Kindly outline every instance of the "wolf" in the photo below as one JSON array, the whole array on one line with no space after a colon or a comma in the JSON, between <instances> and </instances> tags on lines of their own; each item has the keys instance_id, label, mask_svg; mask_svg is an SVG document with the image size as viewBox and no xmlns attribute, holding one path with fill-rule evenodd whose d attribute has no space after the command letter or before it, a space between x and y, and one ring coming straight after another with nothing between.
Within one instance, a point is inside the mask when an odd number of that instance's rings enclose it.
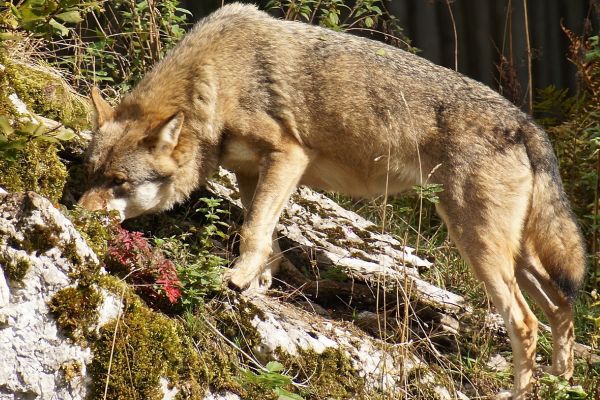
<instances>
[{"instance_id":1,"label":"wolf","mask_svg":"<svg viewBox=\"0 0 600 400\"><path fill-rule=\"evenodd\" d=\"M281 250L271 238L280 213L298 184L362 197L402 191L427 182L443 185L437 210L448 227L449 234L503 318L511 341L514 363L513 399L523 399L532 387L538 322L521 293L526 291L544 311L551 325L553 342L552 373L568 378L573 374L573 301L585 275L586 263L582 237L563 189L556 159L546 133L515 106L487 86L410 53L371 40L300 23L278 20L250 5L228 4L201 21L113 109L96 90L91 91L95 112L96 133L87 152L91 186L79 202L88 209L116 209L123 219L165 210L189 196L220 165L235 173L245 211L239 257L225 279L240 289L268 287L278 266L274 256ZM512 394L504 391L499 397L508 398Z\"/></svg>"}]
</instances>

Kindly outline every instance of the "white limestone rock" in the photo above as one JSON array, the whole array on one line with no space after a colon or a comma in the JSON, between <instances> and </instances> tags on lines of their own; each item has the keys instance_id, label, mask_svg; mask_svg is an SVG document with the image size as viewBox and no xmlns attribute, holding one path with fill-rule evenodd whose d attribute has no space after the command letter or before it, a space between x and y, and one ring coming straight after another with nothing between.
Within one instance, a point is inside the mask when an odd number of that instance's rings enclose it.
<instances>
[{"instance_id":1,"label":"white limestone rock","mask_svg":"<svg viewBox=\"0 0 600 400\"><path fill-rule=\"evenodd\" d=\"M80 259L92 263L97 263L97 258L67 218L54 208L50 202L34 193L20 194L5 194L0 194L0 272L0 393L0 399L84 399L86 395L86 367L92 356L90 349L81 347L70 342L58 332L56 323L49 312L47 303L57 291L74 284L69 275L76 267L57 247L68 245ZM22 279L16 281L7 278L5 272L9 262L14 264L18 261L27 270ZM22 243L34 240L33 235L40 235L35 239L43 248L30 248ZM64 374L68 370L80 371L78 375Z\"/></svg>"}]
</instances>

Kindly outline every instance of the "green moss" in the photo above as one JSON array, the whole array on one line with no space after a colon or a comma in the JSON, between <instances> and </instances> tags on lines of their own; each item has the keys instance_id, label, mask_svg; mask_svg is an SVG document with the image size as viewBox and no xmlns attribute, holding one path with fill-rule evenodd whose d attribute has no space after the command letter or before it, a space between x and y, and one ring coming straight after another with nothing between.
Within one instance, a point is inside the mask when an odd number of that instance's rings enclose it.
<instances>
[{"instance_id":1,"label":"green moss","mask_svg":"<svg viewBox=\"0 0 600 400\"><path fill-rule=\"evenodd\" d=\"M109 323L101 328L98 339L93 342L92 347L94 358L88 369L94 378L91 389L91 398L101 398L104 392L106 377L110 367L110 376L107 399L128 398L161 399L162 395L159 386L159 378L164 377L172 383L178 383L179 379L178 371L182 368L184 360L183 344L179 334L178 324L164 315L154 312L146 307L136 296L128 295L124 300L125 308L120 320Z\"/></svg>"},{"instance_id":2,"label":"green moss","mask_svg":"<svg viewBox=\"0 0 600 400\"><path fill-rule=\"evenodd\" d=\"M251 352L253 348L260 343L261 339L260 335L251 322L256 315L263 320L266 318L263 312L237 294L232 292L230 296L235 296L235 301L226 309L209 311L218 315L217 329L225 336L233 342L240 343L241 347Z\"/></svg>"},{"instance_id":3,"label":"green moss","mask_svg":"<svg viewBox=\"0 0 600 400\"><path fill-rule=\"evenodd\" d=\"M102 260L106 254L108 249L108 241L113 237L118 221L114 212L100 211L89 211L79 206L77 206L71 210L63 210L65 214L72 222L100 260Z\"/></svg>"},{"instance_id":4,"label":"green moss","mask_svg":"<svg viewBox=\"0 0 600 400\"><path fill-rule=\"evenodd\" d=\"M32 63L18 62L9 58L6 54L6 50L0 47L0 63L6 68L0 74L0 92L4 102L6 96L15 93L29 108L32 112L60 122L65 126L76 129L83 129L89 125L88 118L90 107L87 101L75 93L59 75L52 73L50 69L36 66Z\"/></svg>"},{"instance_id":5,"label":"green moss","mask_svg":"<svg viewBox=\"0 0 600 400\"><path fill-rule=\"evenodd\" d=\"M0 63L5 67L0 73L0 116L8 116L12 121L18 118L17 112L8 97L14 93L35 113L58 121L69 128L80 129L88 125L87 118L89 107L85 101L71 91L66 83L58 76L38 67L13 61L7 55L6 50L0 45ZM65 166L58 157L58 149L57 144L41 140L29 140L25 147L17 152L13 162L0 157L0 186L12 192L34 191L56 202L60 199L66 181L67 173ZM8 140L13 139L9 133Z\"/></svg>"},{"instance_id":6,"label":"green moss","mask_svg":"<svg viewBox=\"0 0 600 400\"><path fill-rule=\"evenodd\" d=\"M34 191L56 203L61 197L67 174L65 166L60 160L57 154L57 149L54 144L38 141L34 141L27 144L25 149L19 153L15 162L9 162L0 158L0 186L11 192L17 192Z\"/></svg>"},{"instance_id":7,"label":"green moss","mask_svg":"<svg viewBox=\"0 0 600 400\"><path fill-rule=\"evenodd\" d=\"M305 395L305 399L343 399L352 398L356 399L373 398L376 394L368 394L365 387L365 381L352 366L352 362L341 348L329 348L321 353L317 353L311 350L300 350L296 357L283 352L279 353L280 361L290 370L290 375L295 376L295 381L309 381L310 385Z\"/></svg>"},{"instance_id":8,"label":"green moss","mask_svg":"<svg viewBox=\"0 0 600 400\"><path fill-rule=\"evenodd\" d=\"M82 372L82 365L78 361L72 360L73 361L66 362L61 365L60 370L62 372L66 382L70 382L77 378L81 376Z\"/></svg>"},{"instance_id":9,"label":"green moss","mask_svg":"<svg viewBox=\"0 0 600 400\"><path fill-rule=\"evenodd\" d=\"M98 320L98 315L97 311L102 300L102 296L96 288L92 286L80 286L76 287L69 287L61 290L53 296L48 305L51 312L56 318L58 326L69 337L79 343L85 344L89 335L89 331Z\"/></svg>"},{"instance_id":10,"label":"green moss","mask_svg":"<svg viewBox=\"0 0 600 400\"><path fill-rule=\"evenodd\" d=\"M349 277L344 268L334 265L322 270L319 274L321 279L326 279L335 281L340 282L344 282L349 280Z\"/></svg>"},{"instance_id":11,"label":"green moss","mask_svg":"<svg viewBox=\"0 0 600 400\"><path fill-rule=\"evenodd\" d=\"M195 349L189 353L185 364L180 373L184 377L190 392L189 398L202 398L204 393L209 387L215 390L227 390L243 394L244 390L236 379L239 372L239 361L237 352L219 336L215 332L208 324L214 325L215 320L208 322L208 313L204 317L199 314L194 315L188 312L185 316L181 329L182 337L186 346Z\"/></svg>"},{"instance_id":12,"label":"green moss","mask_svg":"<svg viewBox=\"0 0 600 400\"><path fill-rule=\"evenodd\" d=\"M29 270L31 266L29 260L22 258L10 258L4 255L5 254L0 254L0 265L4 271L5 277L14 282L21 282L24 277Z\"/></svg>"},{"instance_id":13,"label":"green moss","mask_svg":"<svg viewBox=\"0 0 600 400\"><path fill-rule=\"evenodd\" d=\"M43 253L60 245L61 241L57 235L62 230L60 227L47 224L48 225L33 225L27 229L23 230L24 238L19 244L22 249L30 253L35 252Z\"/></svg>"}]
</instances>

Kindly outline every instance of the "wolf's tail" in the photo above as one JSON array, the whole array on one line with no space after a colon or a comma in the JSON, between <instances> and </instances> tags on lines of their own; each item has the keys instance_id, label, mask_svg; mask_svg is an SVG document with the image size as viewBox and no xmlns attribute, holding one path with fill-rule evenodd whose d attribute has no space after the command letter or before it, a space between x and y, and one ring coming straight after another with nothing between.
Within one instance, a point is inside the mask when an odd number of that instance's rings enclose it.
<instances>
[{"instance_id":1,"label":"wolf's tail","mask_svg":"<svg viewBox=\"0 0 600 400\"><path fill-rule=\"evenodd\" d=\"M559 174L557 161L548 138L541 128L528 121L525 135L525 144L534 174L530 211L525 227L523 239L528 246L534 250L548 274L567 298L572 302L583 282L586 272L586 256L582 236L563 188L562 182Z\"/></svg>"}]
</instances>

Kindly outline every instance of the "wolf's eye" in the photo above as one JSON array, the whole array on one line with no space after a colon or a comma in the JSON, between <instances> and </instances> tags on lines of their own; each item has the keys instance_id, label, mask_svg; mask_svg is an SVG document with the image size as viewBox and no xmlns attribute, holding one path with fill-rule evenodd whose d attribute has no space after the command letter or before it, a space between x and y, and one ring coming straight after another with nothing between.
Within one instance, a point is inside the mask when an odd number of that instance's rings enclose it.
<instances>
[{"instance_id":1,"label":"wolf's eye","mask_svg":"<svg viewBox=\"0 0 600 400\"><path fill-rule=\"evenodd\" d=\"M126 181L126 180L122 178L113 178L111 182L112 186L120 186L127 182Z\"/></svg>"}]
</instances>

